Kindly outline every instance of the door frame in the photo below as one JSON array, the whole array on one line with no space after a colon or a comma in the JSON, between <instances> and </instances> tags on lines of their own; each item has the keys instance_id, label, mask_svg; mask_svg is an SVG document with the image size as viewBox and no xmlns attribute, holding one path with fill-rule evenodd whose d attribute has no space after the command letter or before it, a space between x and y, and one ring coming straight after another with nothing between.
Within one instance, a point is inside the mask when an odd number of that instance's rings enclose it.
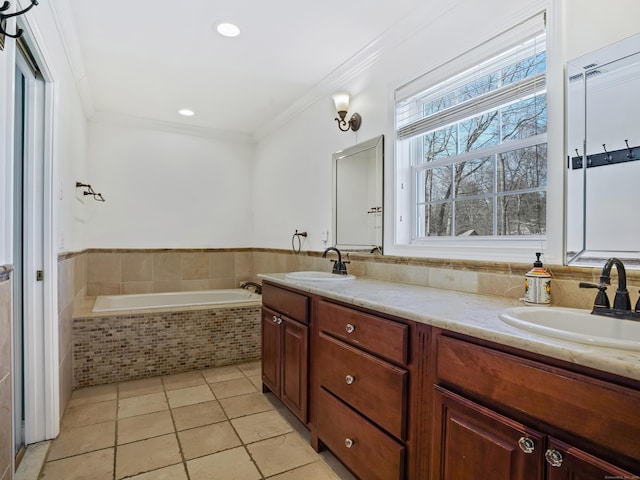
<instances>
[{"instance_id":1,"label":"door frame","mask_svg":"<svg viewBox=\"0 0 640 480\"><path fill-rule=\"evenodd\" d=\"M33 273L30 281L36 284L35 270L44 270L44 278L41 283L42 291L38 292L40 285L29 289L25 301L25 310L32 313L26 317L24 347L25 351L24 368L25 382L24 386L25 408L25 444L54 438L59 434L60 414L59 355L58 350L57 261L53 239L55 221L53 205L53 185L55 150L55 126L56 88L55 77L43 47L45 43L37 25L26 16L22 16L17 23L24 31L24 36L43 76L43 83L37 87L27 86L41 103L43 109L39 123L39 145L35 146L35 153L42 157L42 207L38 209L35 200L31 199L31 208L27 207L24 212L26 225L33 225L37 223L42 232L41 244L28 239L26 247L32 251L26 257L33 259L38 248L42 252L37 264L25 265L25 271ZM19 54L15 52L14 61L9 65L15 65Z\"/></svg>"}]
</instances>

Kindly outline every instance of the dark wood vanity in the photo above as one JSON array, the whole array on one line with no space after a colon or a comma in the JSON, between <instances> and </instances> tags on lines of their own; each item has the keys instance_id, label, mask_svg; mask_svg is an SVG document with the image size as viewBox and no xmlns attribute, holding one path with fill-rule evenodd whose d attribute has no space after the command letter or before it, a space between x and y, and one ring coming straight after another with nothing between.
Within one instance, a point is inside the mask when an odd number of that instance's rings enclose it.
<instances>
[{"instance_id":1,"label":"dark wood vanity","mask_svg":"<svg viewBox=\"0 0 640 480\"><path fill-rule=\"evenodd\" d=\"M312 446L317 450L327 448L358 477L364 480L567 479L639 478L640 472L640 382L414 321L359 307L264 280L263 285L263 384L289 407L310 430Z\"/></svg>"}]
</instances>

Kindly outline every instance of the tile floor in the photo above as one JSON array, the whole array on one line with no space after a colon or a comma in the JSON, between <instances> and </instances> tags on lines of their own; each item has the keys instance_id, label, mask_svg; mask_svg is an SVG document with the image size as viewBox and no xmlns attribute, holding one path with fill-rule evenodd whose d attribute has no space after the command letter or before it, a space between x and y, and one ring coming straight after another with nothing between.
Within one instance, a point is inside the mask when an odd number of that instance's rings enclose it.
<instances>
[{"instance_id":1,"label":"tile floor","mask_svg":"<svg viewBox=\"0 0 640 480\"><path fill-rule=\"evenodd\" d=\"M74 392L62 419L60 436L51 443L47 457L39 476L40 480L260 480L347 480L355 478L328 452L318 454L310 447L308 432L282 405L272 394L261 394L260 362L252 362L239 365L87 388Z\"/></svg>"}]
</instances>

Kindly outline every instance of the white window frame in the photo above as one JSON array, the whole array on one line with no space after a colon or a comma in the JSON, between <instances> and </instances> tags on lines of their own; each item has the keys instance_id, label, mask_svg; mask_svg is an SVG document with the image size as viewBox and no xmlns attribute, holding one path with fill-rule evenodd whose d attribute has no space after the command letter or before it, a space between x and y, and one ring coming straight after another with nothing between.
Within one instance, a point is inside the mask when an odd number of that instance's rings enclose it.
<instances>
[{"instance_id":1,"label":"white window frame","mask_svg":"<svg viewBox=\"0 0 640 480\"><path fill-rule=\"evenodd\" d=\"M414 199L411 189L413 180L411 166L406 164L410 156L404 149L411 149L410 142L402 143L395 141L393 174L394 218L389 220L393 225L393 238L387 238L386 252L393 255L403 256L511 262L529 262L532 252L543 251L548 262L562 263L563 215L562 201L563 171L562 165L547 164L547 206L556 204L558 208L547 208L547 235L521 238L517 237L500 238L488 237L465 238L439 237L430 237L427 243L413 241L412 228L416 212L412 210ZM555 24L561 14L553 7L552 29L546 24L546 12L541 12L523 21L490 40L422 75L405 83L394 91L389 103L395 107L397 101L414 95L448 79L506 50L538 32L545 30L547 49L547 104L556 106L547 110L548 129L547 148L550 161L557 151L562 151L563 133L556 128L563 123L562 107L557 109L558 101L562 102L562 89L558 90L562 77L561 52Z\"/></svg>"}]
</instances>

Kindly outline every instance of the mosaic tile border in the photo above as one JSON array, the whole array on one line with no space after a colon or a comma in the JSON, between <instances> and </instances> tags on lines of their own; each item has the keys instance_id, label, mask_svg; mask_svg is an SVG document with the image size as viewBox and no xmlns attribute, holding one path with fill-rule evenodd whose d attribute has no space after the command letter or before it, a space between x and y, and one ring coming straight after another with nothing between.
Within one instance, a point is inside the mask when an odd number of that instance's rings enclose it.
<instances>
[{"instance_id":1,"label":"mosaic tile border","mask_svg":"<svg viewBox=\"0 0 640 480\"><path fill-rule=\"evenodd\" d=\"M73 319L73 349L75 388L111 383L234 364L259 359L261 354L261 306L223 308L178 312L160 312Z\"/></svg>"}]
</instances>

